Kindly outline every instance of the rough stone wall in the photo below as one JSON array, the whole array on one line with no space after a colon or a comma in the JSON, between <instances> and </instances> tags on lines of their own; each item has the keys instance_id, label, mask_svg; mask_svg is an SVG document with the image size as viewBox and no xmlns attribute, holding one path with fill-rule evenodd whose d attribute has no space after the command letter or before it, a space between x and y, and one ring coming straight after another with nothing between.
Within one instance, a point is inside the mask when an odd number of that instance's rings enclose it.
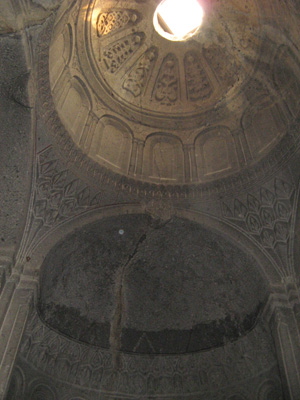
<instances>
[{"instance_id":1,"label":"rough stone wall","mask_svg":"<svg viewBox=\"0 0 300 400\"><path fill-rule=\"evenodd\" d=\"M258 272L257 262L225 238L194 222L174 217L164 222L153 219L143 213L112 217L87 225L67 236L52 249L45 259L42 266L39 305L41 316L47 324L70 337L101 347L110 348L109 343L118 339L121 350L129 352L152 354L178 354L218 347L230 340L235 340L252 330L267 293L262 277Z\"/></svg>"},{"instance_id":2,"label":"rough stone wall","mask_svg":"<svg viewBox=\"0 0 300 400\"><path fill-rule=\"evenodd\" d=\"M0 226L0 257L12 256L16 247L24 226L26 213L26 209L29 196L29 186L31 155L32 152L31 147L32 142L31 133L31 111L27 94L27 86L29 75L27 69L23 46L21 36L17 35L11 35L7 36L0 36L0 118L1 122L0 127L0 169L1 173L0 178Z\"/></svg>"},{"instance_id":3,"label":"rough stone wall","mask_svg":"<svg viewBox=\"0 0 300 400\"><path fill-rule=\"evenodd\" d=\"M43 23L45 19L49 17L54 10L57 9L61 2L61 0L25 0L21 2L17 0L9 0L5 1L2 1L0 5L0 34L7 34L15 32L20 32L26 27Z\"/></svg>"}]
</instances>

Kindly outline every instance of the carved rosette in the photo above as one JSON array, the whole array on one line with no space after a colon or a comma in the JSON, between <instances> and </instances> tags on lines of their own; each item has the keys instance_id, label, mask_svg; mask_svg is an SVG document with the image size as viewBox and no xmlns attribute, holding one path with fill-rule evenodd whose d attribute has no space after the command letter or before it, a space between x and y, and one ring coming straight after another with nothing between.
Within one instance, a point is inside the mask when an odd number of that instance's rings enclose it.
<instances>
[{"instance_id":1,"label":"carved rosette","mask_svg":"<svg viewBox=\"0 0 300 400\"><path fill-rule=\"evenodd\" d=\"M89 36L87 43L91 57L91 64L96 69L97 79L107 93L112 93L120 102L134 110L142 104L142 113L155 117L157 112L168 117L194 115L210 108L225 95L231 96L251 75L258 56L260 41L256 38L259 33L259 11L255 0L248 0L245 6L234 0L230 1L230 7L227 1L216 2L211 10L207 10L203 27L193 39L184 43L171 43L159 36L153 27L152 21L157 2L148 1L139 5L138 2L130 4L133 8L120 8L120 2L114 0L105 2L98 0L90 2L90 12L86 14ZM132 91L132 86L140 88Z\"/></svg>"}]
</instances>

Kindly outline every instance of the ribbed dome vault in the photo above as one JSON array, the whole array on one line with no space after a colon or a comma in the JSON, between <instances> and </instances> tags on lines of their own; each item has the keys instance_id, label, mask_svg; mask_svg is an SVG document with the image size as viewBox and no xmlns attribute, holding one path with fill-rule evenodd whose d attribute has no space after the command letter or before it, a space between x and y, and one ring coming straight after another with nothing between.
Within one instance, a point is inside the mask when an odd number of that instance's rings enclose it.
<instances>
[{"instance_id":1,"label":"ribbed dome vault","mask_svg":"<svg viewBox=\"0 0 300 400\"><path fill-rule=\"evenodd\" d=\"M204 19L200 30L187 41L168 41L157 33L153 25L153 17L158 1L83 0L71 7L67 0L63 5L53 30L50 51L50 81L54 104L60 119L73 143L98 167L126 177L132 181L144 181L168 185L197 184L222 178L244 170L266 157L285 137L298 115L300 84L290 84L299 81L299 61L295 56L293 35L298 41L297 24L292 6L285 7L269 0L240 2L235 0L203 1ZM289 37L285 34L281 24L283 12L290 25Z\"/></svg>"}]
</instances>

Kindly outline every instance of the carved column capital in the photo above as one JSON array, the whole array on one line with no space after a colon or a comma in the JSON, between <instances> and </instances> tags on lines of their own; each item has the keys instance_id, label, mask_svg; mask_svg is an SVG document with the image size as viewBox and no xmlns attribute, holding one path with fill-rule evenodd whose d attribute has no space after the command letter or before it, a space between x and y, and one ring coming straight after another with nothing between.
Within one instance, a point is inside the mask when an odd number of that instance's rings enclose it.
<instances>
[{"instance_id":1,"label":"carved column capital","mask_svg":"<svg viewBox=\"0 0 300 400\"><path fill-rule=\"evenodd\" d=\"M269 324L273 315L288 309L292 311L296 307L300 305L300 294L298 286L296 281L294 277L289 276L282 279L282 285L274 286L269 296L263 311L263 317Z\"/></svg>"}]
</instances>

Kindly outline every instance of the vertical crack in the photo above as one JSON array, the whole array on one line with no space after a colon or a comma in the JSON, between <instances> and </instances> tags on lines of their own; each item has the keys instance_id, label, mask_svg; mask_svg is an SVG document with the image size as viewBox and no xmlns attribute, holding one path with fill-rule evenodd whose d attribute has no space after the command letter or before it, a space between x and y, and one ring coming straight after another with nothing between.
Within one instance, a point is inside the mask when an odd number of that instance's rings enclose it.
<instances>
[{"instance_id":1,"label":"vertical crack","mask_svg":"<svg viewBox=\"0 0 300 400\"><path fill-rule=\"evenodd\" d=\"M119 369L120 365L121 336L122 332L124 311L125 304L124 285L124 280L126 269L130 263L137 253L140 245L144 242L146 238L145 232L139 239L133 251L129 256L126 262L119 268L117 281L116 284L116 303L110 330L110 346L112 351L113 357L113 364L114 368Z\"/></svg>"}]
</instances>

